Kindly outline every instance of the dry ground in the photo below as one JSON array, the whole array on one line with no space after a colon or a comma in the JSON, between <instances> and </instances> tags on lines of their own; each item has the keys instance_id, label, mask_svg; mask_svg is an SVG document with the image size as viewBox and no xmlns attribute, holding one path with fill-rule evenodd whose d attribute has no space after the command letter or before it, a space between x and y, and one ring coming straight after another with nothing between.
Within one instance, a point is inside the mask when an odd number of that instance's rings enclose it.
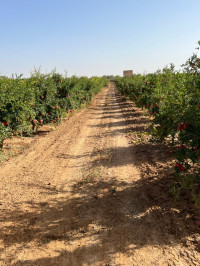
<instances>
[{"instance_id":1,"label":"dry ground","mask_svg":"<svg viewBox=\"0 0 200 266\"><path fill-rule=\"evenodd\" d=\"M148 144L147 127L151 119L131 103L123 100L116 92L115 86L111 83L108 88L104 88L102 92L96 97L89 109L75 114L68 119L55 131L33 138L29 148L25 149L23 153L1 164L0 175L0 265L61 265L65 266L86 265L163 265L200 265L200 241L199 214L185 201L176 204L170 195L169 190L173 180L173 159L169 147L162 145Z\"/></svg>"}]
</instances>

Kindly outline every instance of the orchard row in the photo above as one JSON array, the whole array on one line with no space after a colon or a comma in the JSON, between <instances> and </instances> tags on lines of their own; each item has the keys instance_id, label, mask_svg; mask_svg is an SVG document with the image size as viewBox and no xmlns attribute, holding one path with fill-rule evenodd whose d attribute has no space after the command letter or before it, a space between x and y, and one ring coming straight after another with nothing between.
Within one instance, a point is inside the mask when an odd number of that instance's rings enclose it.
<instances>
[{"instance_id":1,"label":"orchard row","mask_svg":"<svg viewBox=\"0 0 200 266\"><path fill-rule=\"evenodd\" d=\"M148 110L149 114L153 116L152 125L152 140L155 142L164 142L166 141L176 149L175 156L176 161L174 166L176 177L176 182L172 190L177 197L182 193L189 193L196 204L200 206L200 119L200 58L198 58L198 53L194 53L192 57L183 65L182 71L176 72L172 63L170 67L167 67L162 70L152 74L142 75L133 75L132 77L116 78L116 84L121 93L127 96L139 106L144 107Z\"/></svg>"},{"instance_id":2,"label":"orchard row","mask_svg":"<svg viewBox=\"0 0 200 266\"><path fill-rule=\"evenodd\" d=\"M101 88L107 84L108 80L104 78L93 77L91 78L83 77L77 78L79 77L63 78L61 75L54 73L44 75L36 71L30 78L26 78L18 77L14 78L0 77L0 149L2 148L4 139L12 135L23 134L30 134L34 131L37 131L38 127L48 123L59 124L62 120L62 118L73 112L76 109L78 109L85 104L91 101L91 98L101 90Z\"/></svg>"}]
</instances>

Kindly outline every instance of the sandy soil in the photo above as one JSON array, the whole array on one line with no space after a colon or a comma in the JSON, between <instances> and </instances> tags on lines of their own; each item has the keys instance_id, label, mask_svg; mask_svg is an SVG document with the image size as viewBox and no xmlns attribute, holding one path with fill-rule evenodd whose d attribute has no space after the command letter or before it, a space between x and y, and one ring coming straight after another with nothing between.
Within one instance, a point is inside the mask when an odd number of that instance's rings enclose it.
<instances>
[{"instance_id":1,"label":"sandy soil","mask_svg":"<svg viewBox=\"0 0 200 266\"><path fill-rule=\"evenodd\" d=\"M163 265L200 265L200 229L199 214L185 199L176 204L170 195L169 190L173 180L173 160L170 148L164 145L149 144L147 135L150 118L142 111L116 93L115 85L111 83L108 88L104 88L102 92L97 96L88 110L83 110L68 118L57 130L35 137L28 147L19 155L1 164L0 177L0 265L73 265Z\"/></svg>"}]
</instances>

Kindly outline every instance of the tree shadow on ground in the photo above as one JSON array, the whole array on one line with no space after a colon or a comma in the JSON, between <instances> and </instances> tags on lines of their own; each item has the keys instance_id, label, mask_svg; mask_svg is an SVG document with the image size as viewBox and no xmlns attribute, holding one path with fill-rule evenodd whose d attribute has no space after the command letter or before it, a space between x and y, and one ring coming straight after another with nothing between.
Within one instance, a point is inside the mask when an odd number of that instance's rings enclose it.
<instances>
[{"instance_id":1,"label":"tree shadow on ground","mask_svg":"<svg viewBox=\"0 0 200 266\"><path fill-rule=\"evenodd\" d=\"M91 161L90 166L95 166L116 167L129 165L133 165L139 166L145 163L150 163L148 164L155 165L161 163L172 162L173 159L172 154L172 150L170 146L163 144L141 143L136 144L132 145L130 144L128 147L106 148L96 150L91 153L90 152L86 152L80 155L76 155L69 153L60 154L56 157L68 160L70 159L75 160L82 158L93 158ZM135 158L139 155L138 160ZM116 159L120 156L120 160ZM75 168L77 166L71 166ZM170 160L169 158L170 155Z\"/></svg>"},{"instance_id":2,"label":"tree shadow on ground","mask_svg":"<svg viewBox=\"0 0 200 266\"><path fill-rule=\"evenodd\" d=\"M139 122L136 122L135 119L127 120L128 119L114 122L112 121L108 123L106 123L95 125L91 125L91 127L96 127L94 128L98 127L96 128L100 127L102 128L109 127L121 127L119 126L123 127L129 125L136 124L136 123L138 124ZM151 121L147 119L142 121L141 120L140 124L143 123ZM114 119L114 116L113 117Z\"/></svg>"},{"instance_id":3,"label":"tree shadow on ground","mask_svg":"<svg viewBox=\"0 0 200 266\"><path fill-rule=\"evenodd\" d=\"M151 176L147 178L143 178L133 183L119 182L114 178L106 180L103 176L94 176L77 183L71 186L72 194L77 196L69 199L52 197L52 200L42 204L27 202L34 211L26 212L16 208L13 212L7 211L3 221L7 223L1 231L0 236L1 241L8 247L14 244L18 245L33 241L39 249L46 249L48 244L56 241L60 241L66 245L73 245L73 242L78 242L71 251L58 248L56 257L50 258L45 257L16 263L15 265L70 265L71 262L81 265L89 263L102 263L108 260L111 255L119 253L125 253L132 250L140 249L146 246L165 246L174 247L179 244L186 245L187 237L199 233L199 229L194 224L192 217L188 216L188 212L189 208L188 203L175 204L169 193L169 189L173 181L173 177L169 175L169 169L161 168L157 176ZM47 193L54 195L55 191L52 191L47 188ZM88 237L93 240L91 243L83 240ZM200 252L200 246L196 243L196 249ZM67 264L60 264L64 261ZM103 253L103 261L101 261Z\"/></svg>"}]
</instances>

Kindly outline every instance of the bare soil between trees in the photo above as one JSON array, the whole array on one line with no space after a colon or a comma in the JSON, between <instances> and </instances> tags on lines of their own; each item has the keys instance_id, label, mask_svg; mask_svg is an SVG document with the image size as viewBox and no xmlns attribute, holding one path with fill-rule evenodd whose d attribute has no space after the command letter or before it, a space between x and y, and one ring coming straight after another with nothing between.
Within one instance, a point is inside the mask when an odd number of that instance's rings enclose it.
<instances>
[{"instance_id":1,"label":"bare soil between trees","mask_svg":"<svg viewBox=\"0 0 200 266\"><path fill-rule=\"evenodd\" d=\"M117 93L114 83L110 83L109 88L103 88L102 92L94 99L90 107L71 116L55 131L41 134L30 141L29 146L20 155L11 158L0 165L0 265L71 265L139 265L200 265L200 230L199 213L186 199L176 203L168 191L173 183L173 159L171 149L166 145L149 144L147 135L150 118L140 109Z\"/></svg>"}]
</instances>

